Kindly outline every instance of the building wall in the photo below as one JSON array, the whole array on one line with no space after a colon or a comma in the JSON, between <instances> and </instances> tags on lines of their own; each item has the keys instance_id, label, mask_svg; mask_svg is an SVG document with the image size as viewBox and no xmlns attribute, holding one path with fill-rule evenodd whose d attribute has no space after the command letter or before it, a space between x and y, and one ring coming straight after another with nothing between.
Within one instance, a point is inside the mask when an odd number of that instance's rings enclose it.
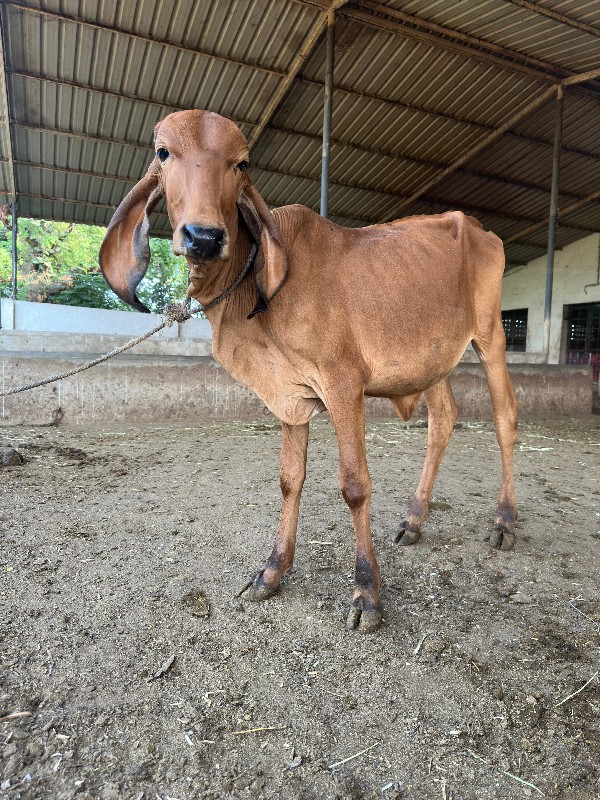
<instances>
[{"instance_id":1,"label":"building wall","mask_svg":"<svg viewBox=\"0 0 600 800\"><path fill-rule=\"evenodd\" d=\"M558 364L561 360L561 344L563 332L563 305L600 302L600 234L593 234L555 252L554 278L551 317L549 363ZM543 329L546 277L546 256L544 255L504 276L502 298L502 310L528 308L527 353L540 353L544 350Z\"/></svg>"}]
</instances>

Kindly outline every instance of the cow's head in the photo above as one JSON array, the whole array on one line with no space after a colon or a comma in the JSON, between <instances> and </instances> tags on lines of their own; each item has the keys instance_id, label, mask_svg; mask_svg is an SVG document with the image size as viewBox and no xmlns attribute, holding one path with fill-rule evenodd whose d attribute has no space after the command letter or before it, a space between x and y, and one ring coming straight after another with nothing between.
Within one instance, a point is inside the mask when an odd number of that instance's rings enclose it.
<instances>
[{"instance_id":1,"label":"cow's head","mask_svg":"<svg viewBox=\"0 0 600 800\"><path fill-rule=\"evenodd\" d=\"M211 261L214 266L229 264L236 251L236 241L241 217L251 237L263 248L255 266L254 279L261 298L268 303L286 278L287 260L275 220L262 198L253 186L248 174L248 144L240 129L230 120L211 112L196 110L172 113L155 127L155 156L146 174L121 202L112 219L100 251L100 264L106 280L119 297L139 310L148 311L136 296L136 288L146 272L149 261L149 214L164 195L173 232L173 249L176 254L185 256L190 270L192 296L202 278L202 267Z\"/></svg>"}]
</instances>

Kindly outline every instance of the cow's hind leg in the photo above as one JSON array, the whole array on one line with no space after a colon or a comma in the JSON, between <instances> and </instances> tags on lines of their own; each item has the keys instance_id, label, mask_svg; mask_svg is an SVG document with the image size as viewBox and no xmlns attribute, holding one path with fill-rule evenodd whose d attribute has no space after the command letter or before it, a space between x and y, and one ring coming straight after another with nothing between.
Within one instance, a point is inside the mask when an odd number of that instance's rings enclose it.
<instances>
[{"instance_id":1,"label":"cow's hind leg","mask_svg":"<svg viewBox=\"0 0 600 800\"><path fill-rule=\"evenodd\" d=\"M254 577L252 581L242 594L244 599L254 601L264 600L273 595L279 587L280 581L284 574L290 570L293 564L301 493L305 477L309 424L292 426L282 423L282 438L280 462L280 483L283 500L280 524L272 552L265 564Z\"/></svg>"},{"instance_id":2,"label":"cow's hind leg","mask_svg":"<svg viewBox=\"0 0 600 800\"><path fill-rule=\"evenodd\" d=\"M448 377L426 391L424 395L428 411L428 439L426 457L420 480L405 517L395 538L395 542L403 546L416 543L421 537L421 526L428 517L432 491L441 460L448 444L458 412ZM400 415L405 419L408 411L408 418L419 400L417 395L410 409L406 402L412 398L400 398L393 401Z\"/></svg>"},{"instance_id":3,"label":"cow's hind leg","mask_svg":"<svg viewBox=\"0 0 600 800\"><path fill-rule=\"evenodd\" d=\"M518 406L506 365L504 332L498 319L490 335L473 338L473 344L485 372L491 397L497 440L500 448L502 465L502 481L494 527L490 539L490 544L497 549L508 550L513 548L515 541L515 525L517 514L513 477L513 456L517 433L517 416Z\"/></svg>"}]
</instances>

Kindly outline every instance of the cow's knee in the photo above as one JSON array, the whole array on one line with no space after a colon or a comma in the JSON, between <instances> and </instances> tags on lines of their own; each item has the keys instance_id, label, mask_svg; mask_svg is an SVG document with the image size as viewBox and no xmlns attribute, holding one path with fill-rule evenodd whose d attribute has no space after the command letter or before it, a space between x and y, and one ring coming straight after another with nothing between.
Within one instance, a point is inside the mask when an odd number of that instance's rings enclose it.
<instances>
[{"instance_id":1,"label":"cow's knee","mask_svg":"<svg viewBox=\"0 0 600 800\"><path fill-rule=\"evenodd\" d=\"M341 483L341 489L343 497L349 508L353 510L360 508L370 501L371 491L371 482L369 477L355 477L343 476Z\"/></svg>"},{"instance_id":2,"label":"cow's knee","mask_svg":"<svg viewBox=\"0 0 600 800\"><path fill-rule=\"evenodd\" d=\"M280 478L280 487L282 495L284 499L291 496L299 495L302 490L305 478L305 471L293 474L291 473L281 473Z\"/></svg>"}]
</instances>

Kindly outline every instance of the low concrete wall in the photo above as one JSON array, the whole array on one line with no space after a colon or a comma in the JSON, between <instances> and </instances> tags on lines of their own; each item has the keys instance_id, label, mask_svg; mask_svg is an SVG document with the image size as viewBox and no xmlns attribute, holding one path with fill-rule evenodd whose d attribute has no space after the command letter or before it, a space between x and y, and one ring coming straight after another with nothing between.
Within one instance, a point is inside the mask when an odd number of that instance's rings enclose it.
<instances>
[{"instance_id":1,"label":"low concrete wall","mask_svg":"<svg viewBox=\"0 0 600 800\"><path fill-rule=\"evenodd\" d=\"M57 420L70 425L152 422L191 424L205 420L261 417L270 414L254 393L238 384L209 357L139 355L124 355L63 381L2 399L1 420L3 425L32 425L47 424ZM511 375L523 418L586 414L591 412L592 396L592 379L589 367L569 366L512 365ZM85 358L49 353L36 355L14 352L1 357L1 382L3 390L71 369L88 360L90 353ZM451 381L462 418L491 418L491 405L483 372L478 365L460 364L454 372ZM367 410L370 415L381 417L394 416L394 409L387 400L368 399ZM416 414L426 413L422 403Z\"/></svg>"},{"instance_id":2,"label":"low concrete wall","mask_svg":"<svg viewBox=\"0 0 600 800\"><path fill-rule=\"evenodd\" d=\"M104 348L112 340L122 343L145 333L162 322L162 316L158 315L30 302L1 299L0 304L0 332L2 351L19 344L19 349L44 352L48 350L72 352L93 352L97 347ZM208 321L202 318L193 318L182 324L176 323L154 335L151 341L155 349L168 344L172 350L178 349L176 342L203 341L210 347L211 331ZM189 353L181 351L182 356Z\"/></svg>"}]
</instances>

